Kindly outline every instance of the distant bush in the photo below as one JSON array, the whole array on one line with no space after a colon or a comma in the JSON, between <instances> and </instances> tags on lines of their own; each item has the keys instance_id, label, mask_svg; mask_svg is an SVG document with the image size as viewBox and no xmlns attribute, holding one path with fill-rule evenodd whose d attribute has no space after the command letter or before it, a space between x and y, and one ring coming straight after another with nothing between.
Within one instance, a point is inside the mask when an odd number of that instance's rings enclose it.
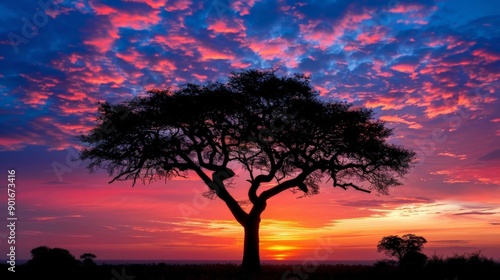
<instances>
[{"instance_id":1,"label":"distant bush","mask_svg":"<svg viewBox=\"0 0 500 280\"><path fill-rule=\"evenodd\" d=\"M96 265L93 259L97 256L91 253L85 253L81 255L80 258L82 260L82 264L85 266L94 266Z\"/></svg>"},{"instance_id":2,"label":"distant bush","mask_svg":"<svg viewBox=\"0 0 500 280\"><path fill-rule=\"evenodd\" d=\"M78 270L80 263L68 250L60 248L50 248L45 246L41 246L31 250L32 259L27 262L26 267L31 276L46 279L69 279L74 278L74 273Z\"/></svg>"},{"instance_id":3,"label":"distant bush","mask_svg":"<svg viewBox=\"0 0 500 280\"><path fill-rule=\"evenodd\" d=\"M490 278L481 278L484 279L500 279L500 263L496 263L492 258L488 258L482 255L480 251L467 254L465 253L460 254L456 253L449 257L445 258L442 256L433 256L427 261L426 266L427 270L430 274L437 275L443 279L452 279L456 278L461 279L478 279L479 275L493 275L496 277Z\"/></svg>"},{"instance_id":4,"label":"distant bush","mask_svg":"<svg viewBox=\"0 0 500 280\"><path fill-rule=\"evenodd\" d=\"M385 259L383 260L379 260L374 263L374 267L378 269L392 269L397 267L398 263L398 262L394 260Z\"/></svg>"},{"instance_id":5,"label":"distant bush","mask_svg":"<svg viewBox=\"0 0 500 280\"><path fill-rule=\"evenodd\" d=\"M260 280L293 279L312 280L316 279L361 280L369 279L374 280L424 280L477 280L500 279L500 264L495 262L476 253L466 255L457 255L447 258L435 256L430 257L423 268L416 270L403 269L392 261L378 261L373 265L319 265L313 269L301 267L294 265L263 265L261 274L256 279ZM107 264L92 266L78 266L68 277L64 278L56 270L63 268L54 264L51 268L53 274L39 274L29 269L33 267L26 265L20 265L16 271L17 278L12 278L13 274L7 271L7 265L0 264L0 279L21 279L108 280L113 279L118 280L122 279L131 280L161 280L170 279L181 280L246 279L241 273L241 267L233 264L208 264L186 265L164 264L146 264L112 265ZM300 268L300 273L293 275L285 273L296 268Z\"/></svg>"},{"instance_id":6,"label":"distant bush","mask_svg":"<svg viewBox=\"0 0 500 280\"><path fill-rule=\"evenodd\" d=\"M16 266L16 278L12 278L12 273L7 271L7 265L0 263L0 279L39 279L62 280L108 280L112 279L157 280L174 279L179 280L246 279L240 266L232 264L199 264L193 265L161 264L99 265L83 265L66 250L58 248L39 247L32 250L32 259L27 264ZM467 254L455 254L449 257L432 255L421 267L406 267L394 260L379 260L373 265L348 265L344 264L330 265L325 264L312 267L306 267L294 265L263 265L261 274L256 279L262 280L271 279L305 279L309 280L320 279L376 280L380 279L387 280L446 280L475 280L500 279L500 264L478 252ZM81 255L82 259L93 259L94 255L89 253ZM414 256L416 262L420 262L419 256ZM293 270L294 274L286 273Z\"/></svg>"},{"instance_id":7,"label":"distant bush","mask_svg":"<svg viewBox=\"0 0 500 280\"><path fill-rule=\"evenodd\" d=\"M426 255L420 252L407 252L403 257L400 262L401 265L407 267L416 268L420 268L424 266L425 265L428 258Z\"/></svg>"}]
</instances>

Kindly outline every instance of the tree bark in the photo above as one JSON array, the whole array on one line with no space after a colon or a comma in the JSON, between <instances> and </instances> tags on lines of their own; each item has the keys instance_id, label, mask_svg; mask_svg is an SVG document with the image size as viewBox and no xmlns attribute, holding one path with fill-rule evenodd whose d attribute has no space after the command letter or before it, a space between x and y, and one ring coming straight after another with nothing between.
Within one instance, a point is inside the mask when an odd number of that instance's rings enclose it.
<instances>
[{"instance_id":1,"label":"tree bark","mask_svg":"<svg viewBox=\"0 0 500 280\"><path fill-rule=\"evenodd\" d=\"M249 275L253 275L258 274L261 270L260 258L259 253L259 235L260 215L258 216L249 218L244 226L244 248L242 265L242 269L245 274Z\"/></svg>"}]
</instances>

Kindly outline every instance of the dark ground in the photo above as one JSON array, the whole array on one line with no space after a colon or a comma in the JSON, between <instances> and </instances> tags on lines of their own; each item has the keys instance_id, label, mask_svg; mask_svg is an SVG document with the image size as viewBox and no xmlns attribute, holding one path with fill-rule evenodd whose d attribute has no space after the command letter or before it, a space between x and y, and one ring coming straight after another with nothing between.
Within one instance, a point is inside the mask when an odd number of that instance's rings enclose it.
<instances>
[{"instance_id":1,"label":"dark ground","mask_svg":"<svg viewBox=\"0 0 500 280\"><path fill-rule=\"evenodd\" d=\"M325 279L346 280L369 279L399 280L403 279L434 280L457 280L476 279L485 280L489 279L500 280L500 263L482 260L457 259L451 260L430 261L424 267L408 267L404 268L381 264L372 266L364 265L321 265L317 266L310 264L304 266L300 265L263 265L262 271L258 276L248 277L242 274L239 266L230 264L183 265L150 264L112 265L80 266L71 268L59 266L56 262L51 267L36 268L25 265L16 266L16 273L8 271L8 265L4 264L0 265L0 279L19 279L28 280L32 279L49 280L55 280L60 279L71 280L156 280L173 279L177 280L188 279L295 279Z\"/></svg>"}]
</instances>

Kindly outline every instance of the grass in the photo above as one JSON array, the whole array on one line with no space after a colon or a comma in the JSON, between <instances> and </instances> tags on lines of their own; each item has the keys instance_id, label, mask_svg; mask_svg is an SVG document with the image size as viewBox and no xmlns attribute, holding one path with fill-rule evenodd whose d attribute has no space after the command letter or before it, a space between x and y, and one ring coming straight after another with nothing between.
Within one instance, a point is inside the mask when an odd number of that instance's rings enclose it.
<instances>
[{"instance_id":1,"label":"grass","mask_svg":"<svg viewBox=\"0 0 500 280\"><path fill-rule=\"evenodd\" d=\"M168 279L183 280L197 279L201 280L218 279L302 279L323 279L346 280L369 279L399 280L403 279L416 280L459 280L478 279L485 280L489 279L496 280L500 279L500 264L478 254L464 255L457 254L447 258L433 256L421 267L398 267L389 262L379 262L374 265L343 265L339 264L333 265L262 265L262 271L258 276L250 277L242 274L239 266L231 264L218 264L180 265L159 263L159 264L102 265L88 266L79 265L72 268L60 266L56 263L48 267L35 267L27 265L16 266L16 273L9 272L5 264L1 265L0 279L36 279L109 280L164 280Z\"/></svg>"}]
</instances>

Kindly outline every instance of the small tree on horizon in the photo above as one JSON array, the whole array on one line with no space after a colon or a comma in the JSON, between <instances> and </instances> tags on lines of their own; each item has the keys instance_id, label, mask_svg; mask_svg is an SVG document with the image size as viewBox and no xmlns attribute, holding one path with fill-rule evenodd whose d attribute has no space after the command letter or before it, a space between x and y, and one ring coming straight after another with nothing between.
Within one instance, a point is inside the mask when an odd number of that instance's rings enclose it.
<instances>
[{"instance_id":1,"label":"small tree on horizon","mask_svg":"<svg viewBox=\"0 0 500 280\"><path fill-rule=\"evenodd\" d=\"M85 253L81 255L80 258L81 259L84 266L92 266L96 265L93 259L97 258L95 257L97 256L91 253Z\"/></svg>"},{"instance_id":2,"label":"small tree on horizon","mask_svg":"<svg viewBox=\"0 0 500 280\"><path fill-rule=\"evenodd\" d=\"M194 172L207 186L207 196L222 199L236 220L244 228L243 269L247 271L260 271L259 242L259 227L262 213L266 208L270 199L285 191L298 191L306 195L318 194L320 185L328 182L334 187L386 194L389 188L401 184L399 179L409 171L416 153L386 141L392 132L384 123L373 118L373 111L365 108L356 108L344 102L328 101L320 99L317 91L312 88L309 77L299 74L278 77L274 70L246 70L231 73L227 83L208 82L203 85L188 83L173 91L169 89L150 91L147 97L137 97L122 103L112 104L105 102L99 104L97 124L88 134L79 136L80 141L87 146L81 151L80 159L90 159L90 171L102 168L108 171L113 178L110 183L116 180L140 180L147 182L158 179L170 179L177 176L188 176L188 171ZM227 183L235 174L229 165L245 170L247 176L248 200L252 208L246 212L228 190Z\"/></svg>"},{"instance_id":3,"label":"small tree on horizon","mask_svg":"<svg viewBox=\"0 0 500 280\"><path fill-rule=\"evenodd\" d=\"M384 254L390 257L396 257L399 264L422 264L428 258L421 252L424 246L427 241L424 237L411 234L406 234L401 237L397 235L392 235L383 237L379 242L377 246L377 252L384 252Z\"/></svg>"}]
</instances>

